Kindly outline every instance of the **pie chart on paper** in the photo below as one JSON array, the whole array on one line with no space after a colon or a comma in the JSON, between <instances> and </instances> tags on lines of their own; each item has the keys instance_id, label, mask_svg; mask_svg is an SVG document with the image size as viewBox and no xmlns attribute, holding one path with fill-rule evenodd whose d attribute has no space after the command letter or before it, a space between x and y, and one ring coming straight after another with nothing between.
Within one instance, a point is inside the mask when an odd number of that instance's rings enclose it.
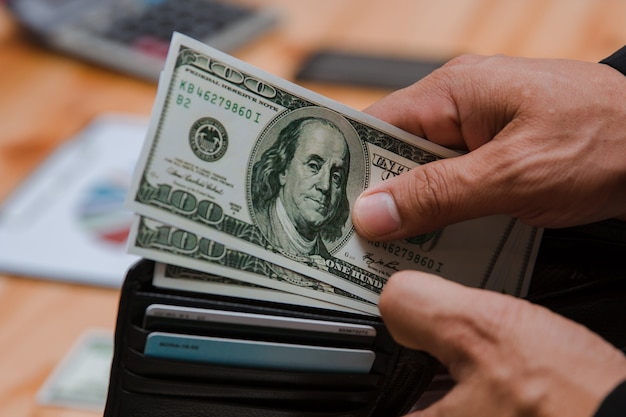
<instances>
[{"instance_id":1,"label":"pie chart on paper","mask_svg":"<svg viewBox=\"0 0 626 417\"><path fill-rule=\"evenodd\" d=\"M83 230L99 241L112 245L125 245L129 234L132 220L132 212L124 207L124 203L128 189L128 179L118 178L112 178L95 184L87 189L82 201L79 203L77 219Z\"/></svg>"},{"instance_id":2,"label":"pie chart on paper","mask_svg":"<svg viewBox=\"0 0 626 417\"><path fill-rule=\"evenodd\" d=\"M145 118L118 114L103 114L58 148L36 169L0 207L0 272L74 283L120 288L128 270L140 257L126 253L126 243L133 221L133 213L125 207L126 196L146 132L147 124Z\"/></svg>"}]
</instances>

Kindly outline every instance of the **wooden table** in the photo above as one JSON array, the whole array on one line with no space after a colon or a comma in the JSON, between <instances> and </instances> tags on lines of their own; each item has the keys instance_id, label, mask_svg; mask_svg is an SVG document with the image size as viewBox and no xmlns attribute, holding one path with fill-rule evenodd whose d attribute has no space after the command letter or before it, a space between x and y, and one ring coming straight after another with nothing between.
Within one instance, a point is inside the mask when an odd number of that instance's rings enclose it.
<instances>
[{"instance_id":1,"label":"wooden table","mask_svg":"<svg viewBox=\"0 0 626 417\"><path fill-rule=\"evenodd\" d=\"M582 59L596 62L626 43L626 2L619 0L538 0L516 1L481 0L385 0L327 0L312 2L288 0L241 0L251 4L273 4L281 14L280 25L272 32L234 52L236 56L289 80L307 55L318 48L331 46L370 52L396 53L400 55L450 57L464 52ZM0 5L0 202L52 151L102 112L118 112L149 115L156 89L154 84L100 68L50 51L35 44ZM100 413L41 406L35 401L35 394L48 375L83 331L94 328L113 330L119 292L115 290L52 282L29 278L0 275L0 415L9 417L34 416L92 416ZM384 90L333 86L309 83L305 86L358 109L363 108L389 92Z\"/></svg>"}]
</instances>

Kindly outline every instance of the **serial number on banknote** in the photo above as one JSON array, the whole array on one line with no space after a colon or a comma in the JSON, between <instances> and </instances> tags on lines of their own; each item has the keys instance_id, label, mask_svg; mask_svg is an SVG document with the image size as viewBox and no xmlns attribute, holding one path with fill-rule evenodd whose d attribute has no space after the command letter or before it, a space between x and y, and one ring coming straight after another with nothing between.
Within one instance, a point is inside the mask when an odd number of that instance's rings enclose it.
<instances>
[{"instance_id":1,"label":"serial number on banknote","mask_svg":"<svg viewBox=\"0 0 626 417\"><path fill-rule=\"evenodd\" d=\"M262 118L263 114L240 103L225 97L219 94L202 87L187 79L182 79L179 83L178 91L175 102L177 105L189 109L193 100L200 100L217 107L222 108L244 119L252 122L258 124ZM256 97L244 93L243 99L259 103ZM197 75L197 72L190 69L186 69L187 72L191 72ZM229 86L225 84L217 87L222 89ZM232 87L227 90L233 91Z\"/></svg>"},{"instance_id":2,"label":"serial number on banknote","mask_svg":"<svg viewBox=\"0 0 626 417\"><path fill-rule=\"evenodd\" d=\"M377 248L381 248L386 252L401 260L411 262L416 265L437 273L441 273L445 263L411 250L406 247L389 242L382 242L368 241L369 244ZM366 253L363 257L363 259L369 267L376 265L395 270L399 270L400 263L397 261L387 261L375 258L373 253Z\"/></svg>"}]
</instances>

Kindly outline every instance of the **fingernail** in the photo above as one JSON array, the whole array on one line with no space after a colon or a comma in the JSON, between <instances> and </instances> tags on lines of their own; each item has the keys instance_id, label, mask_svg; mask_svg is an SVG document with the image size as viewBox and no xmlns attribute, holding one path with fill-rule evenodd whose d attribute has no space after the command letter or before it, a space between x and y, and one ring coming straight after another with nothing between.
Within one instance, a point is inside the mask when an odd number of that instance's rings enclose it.
<instances>
[{"instance_id":1,"label":"fingernail","mask_svg":"<svg viewBox=\"0 0 626 417\"><path fill-rule=\"evenodd\" d=\"M361 227L371 236L381 236L398 230L401 226L401 219L399 213L392 195L386 192L376 192L376 193L360 196L357 200L354 208L356 216Z\"/></svg>"}]
</instances>

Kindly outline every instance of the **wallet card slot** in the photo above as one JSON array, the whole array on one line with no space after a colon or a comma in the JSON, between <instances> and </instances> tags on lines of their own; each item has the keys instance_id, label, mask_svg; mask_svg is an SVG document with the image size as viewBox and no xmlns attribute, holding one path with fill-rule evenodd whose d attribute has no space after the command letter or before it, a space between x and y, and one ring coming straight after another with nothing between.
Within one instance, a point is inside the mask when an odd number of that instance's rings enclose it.
<instances>
[{"instance_id":1,"label":"wallet card slot","mask_svg":"<svg viewBox=\"0 0 626 417\"><path fill-rule=\"evenodd\" d=\"M366 374L355 374L284 371L231 367L191 362L183 362L175 360L150 357L131 349L126 349L124 357L125 369L137 375L170 381L185 381L204 382L248 386L286 386L312 388L318 387L335 390L349 389L354 390L367 390L378 386L382 376L374 373Z\"/></svg>"},{"instance_id":2,"label":"wallet card slot","mask_svg":"<svg viewBox=\"0 0 626 417\"><path fill-rule=\"evenodd\" d=\"M147 338L151 331L134 324L130 324L127 333L127 341L126 343L129 348L135 351L143 354ZM391 356L384 352L374 351L375 357L369 373L370 374L385 374L389 365ZM196 362L188 362L195 366L203 365L202 363ZM182 364L187 363L183 361L173 361L173 363ZM351 373L347 373L337 372L338 375ZM368 374L358 374L364 376ZM249 370L254 368L245 368ZM306 372L310 374L314 372Z\"/></svg>"},{"instance_id":3,"label":"wallet card slot","mask_svg":"<svg viewBox=\"0 0 626 417\"><path fill-rule=\"evenodd\" d=\"M289 306L289 310L279 303L262 302L217 296L210 294L192 293L168 289L167 291L152 287L150 291L145 288L135 293L135 300L131 317L131 323L143 327L146 308L153 304L164 304L168 305L194 308L226 310L256 314L262 314L316 320L352 323L359 325L373 326L377 333L373 341L367 341L367 347L377 351L392 353L397 346L387 331L380 318L362 315L324 310L307 307ZM158 330L170 331L174 328L158 326ZM349 341L346 347L357 347L356 343L352 346ZM347 341L341 340L337 346L341 346ZM357 344L362 347L366 347L361 340Z\"/></svg>"},{"instance_id":4,"label":"wallet card slot","mask_svg":"<svg viewBox=\"0 0 626 417\"><path fill-rule=\"evenodd\" d=\"M143 328L152 331L227 338L254 340L281 343L292 343L321 346L330 346L346 348L358 348L369 349L373 346L374 336L365 336L349 333L351 324L347 324L343 333L339 331L335 332L312 331L308 329L305 322L301 325L294 324L293 318L285 318L285 322L291 325L284 328L259 325L213 321L206 319L200 320L172 318L172 311L180 310L177 314L185 314L185 307L177 306L152 305L158 310L170 309L170 316L146 315L143 324ZM194 309L198 311L213 312L217 310L205 309ZM240 315L245 313L235 312L228 312L232 315ZM371 331L375 332L373 328L368 326ZM329 322L319 321L323 323Z\"/></svg>"},{"instance_id":5,"label":"wallet card slot","mask_svg":"<svg viewBox=\"0 0 626 417\"><path fill-rule=\"evenodd\" d=\"M151 331L145 329L135 324L131 324L127 333L127 346L135 350L139 351L143 351L147 337Z\"/></svg>"},{"instance_id":6,"label":"wallet card slot","mask_svg":"<svg viewBox=\"0 0 626 417\"><path fill-rule=\"evenodd\" d=\"M364 407L342 411L334 409L332 411L324 410L317 411L300 409L287 409L280 404L263 405L236 404L217 401L211 401L194 398L186 398L140 394L121 390L115 404L107 404L106 417L118 416L131 417L178 416L211 417L226 417L230 416L245 417L365 417L371 415L371 406Z\"/></svg>"},{"instance_id":7,"label":"wallet card slot","mask_svg":"<svg viewBox=\"0 0 626 417\"><path fill-rule=\"evenodd\" d=\"M374 389L365 391L361 390L295 389L291 387L255 387L236 385L209 384L186 381L167 381L136 375L126 371L123 376L123 389L133 392L153 395L223 401L239 404L265 404L270 405L281 404L281 406L290 408L295 407L306 409L323 409L330 406L334 409L346 409L362 407L371 401L372 396L376 394Z\"/></svg>"}]
</instances>

